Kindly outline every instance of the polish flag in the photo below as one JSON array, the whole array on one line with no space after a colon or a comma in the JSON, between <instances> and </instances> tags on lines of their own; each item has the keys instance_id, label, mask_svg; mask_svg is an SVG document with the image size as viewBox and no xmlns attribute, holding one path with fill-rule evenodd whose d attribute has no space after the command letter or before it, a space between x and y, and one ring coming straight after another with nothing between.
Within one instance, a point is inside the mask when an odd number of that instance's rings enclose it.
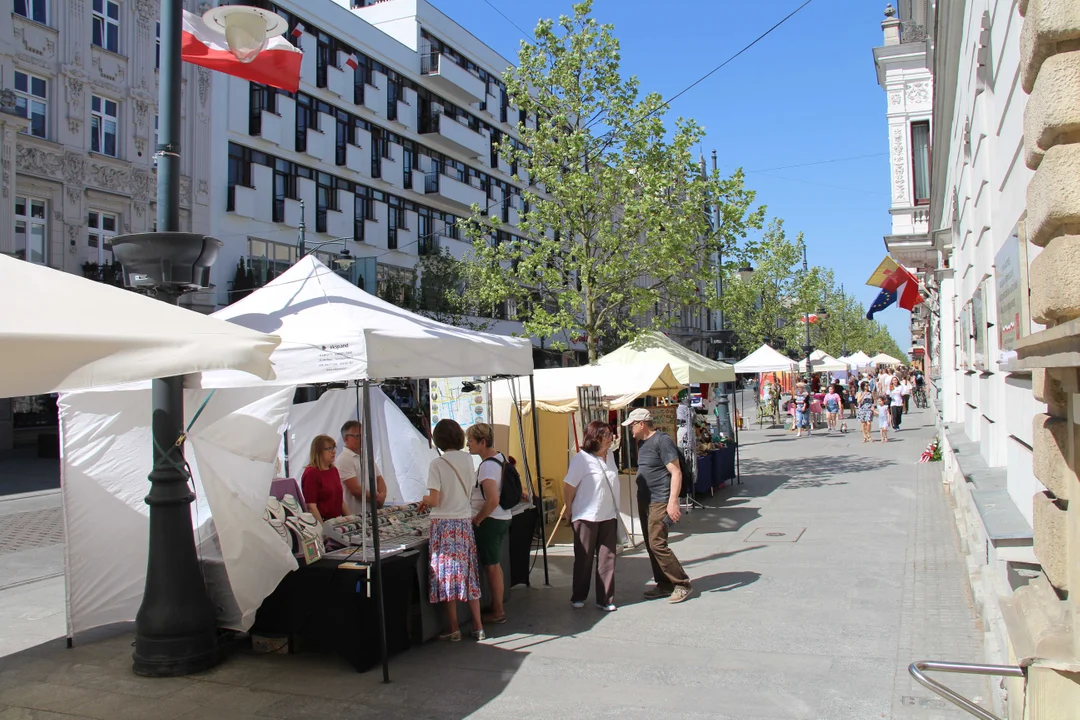
<instances>
[{"instance_id":1,"label":"polish flag","mask_svg":"<svg viewBox=\"0 0 1080 720\"><path fill-rule=\"evenodd\" d=\"M357 68L359 63L358 58L355 54L351 54L346 60L344 64L351 69L354 70Z\"/></svg>"},{"instance_id":2,"label":"polish flag","mask_svg":"<svg viewBox=\"0 0 1080 720\"><path fill-rule=\"evenodd\" d=\"M297 23L291 32L292 37L299 38L306 30L305 26L301 23Z\"/></svg>"},{"instance_id":3,"label":"polish flag","mask_svg":"<svg viewBox=\"0 0 1080 720\"><path fill-rule=\"evenodd\" d=\"M280 36L270 38L265 48L250 62L244 64L230 51L224 33L210 26L200 17L185 10L183 14L181 53L182 60L203 67L254 82L293 92L298 90L301 69L302 51Z\"/></svg>"}]
</instances>

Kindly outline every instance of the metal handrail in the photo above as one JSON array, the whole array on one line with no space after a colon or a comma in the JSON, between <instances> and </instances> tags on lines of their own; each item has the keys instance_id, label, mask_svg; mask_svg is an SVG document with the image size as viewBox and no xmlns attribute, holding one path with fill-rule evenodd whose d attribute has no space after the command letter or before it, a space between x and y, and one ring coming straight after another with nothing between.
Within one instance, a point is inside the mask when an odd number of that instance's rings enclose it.
<instances>
[{"instance_id":1,"label":"metal handrail","mask_svg":"<svg viewBox=\"0 0 1080 720\"><path fill-rule=\"evenodd\" d=\"M1017 666L989 665L930 661L917 661L910 664L908 670L912 677L919 683L980 720L1003 720L997 716L987 711L948 687L926 676L923 671L935 671L979 675L1014 677L1025 678L1024 668Z\"/></svg>"}]
</instances>

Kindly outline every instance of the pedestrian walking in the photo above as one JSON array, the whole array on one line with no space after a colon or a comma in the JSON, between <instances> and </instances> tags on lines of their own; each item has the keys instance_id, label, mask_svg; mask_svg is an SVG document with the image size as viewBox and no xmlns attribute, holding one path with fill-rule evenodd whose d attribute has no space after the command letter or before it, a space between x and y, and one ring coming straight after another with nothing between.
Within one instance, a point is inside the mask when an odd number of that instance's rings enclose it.
<instances>
[{"instance_id":1,"label":"pedestrian walking","mask_svg":"<svg viewBox=\"0 0 1080 720\"><path fill-rule=\"evenodd\" d=\"M857 417L861 425L863 436L863 442L872 442L872 422L874 414L874 395L870 389L870 383L867 381L862 381L856 400L858 404Z\"/></svg>"},{"instance_id":2,"label":"pedestrian walking","mask_svg":"<svg viewBox=\"0 0 1080 720\"><path fill-rule=\"evenodd\" d=\"M611 447L615 437L605 421L595 420L586 427L580 450L571 461L564 482L564 502L569 509L574 533L574 565L571 603L574 608L582 608L587 597L595 558L595 600L598 608L607 612L615 611L614 588L618 527L618 473Z\"/></svg>"},{"instance_id":3,"label":"pedestrian walking","mask_svg":"<svg viewBox=\"0 0 1080 720\"><path fill-rule=\"evenodd\" d=\"M805 427L808 435L812 434L812 428L810 420L811 408L811 397L807 390L806 384L799 381L793 398L795 410L795 420L797 431L796 437L801 437L803 428Z\"/></svg>"},{"instance_id":4,"label":"pedestrian walking","mask_svg":"<svg viewBox=\"0 0 1080 720\"><path fill-rule=\"evenodd\" d=\"M823 402L825 407L827 428L829 433L838 429L838 422L843 401L839 393L839 387L835 383L829 386L828 391L824 397Z\"/></svg>"},{"instance_id":5,"label":"pedestrian walking","mask_svg":"<svg viewBox=\"0 0 1080 720\"><path fill-rule=\"evenodd\" d=\"M901 380L902 403L902 412L904 415L908 414L910 397L913 389L911 381L906 373Z\"/></svg>"},{"instance_id":6,"label":"pedestrian walking","mask_svg":"<svg viewBox=\"0 0 1080 720\"><path fill-rule=\"evenodd\" d=\"M678 603L688 599L692 589L690 580L668 543L669 526L679 521L681 513L678 503L682 482L679 450L669 436L656 430L651 414L647 409L639 408L631 412L622 425L630 427L632 435L638 443L638 472L636 480L640 521L645 532L645 542L656 585L645 592L645 599L668 597L670 603Z\"/></svg>"},{"instance_id":7,"label":"pedestrian walking","mask_svg":"<svg viewBox=\"0 0 1080 720\"><path fill-rule=\"evenodd\" d=\"M888 393L889 404L890 408L892 429L898 431L902 422L903 396L900 387L900 381L895 377L893 377Z\"/></svg>"},{"instance_id":8,"label":"pedestrian walking","mask_svg":"<svg viewBox=\"0 0 1080 720\"><path fill-rule=\"evenodd\" d=\"M889 400L884 396L879 396L877 408L878 424L881 442L888 442L888 430L891 423Z\"/></svg>"}]
</instances>

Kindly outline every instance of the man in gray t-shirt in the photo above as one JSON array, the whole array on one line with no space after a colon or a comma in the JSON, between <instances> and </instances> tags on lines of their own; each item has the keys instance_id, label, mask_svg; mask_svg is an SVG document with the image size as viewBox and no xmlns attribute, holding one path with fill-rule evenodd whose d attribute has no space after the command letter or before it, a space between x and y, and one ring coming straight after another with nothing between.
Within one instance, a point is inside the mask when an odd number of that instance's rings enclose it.
<instances>
[{"instance_id":1,"label":"man in gray t-shirt","mask_svg":"<svg viewBox=\"0 0 1080 720\"><path fill-rule=\"evenodd\" d=\"M678 521L681 515L678 500L683 478L679 462L679 450L669 436L656 430L653 424L651 413L645 408L637 408L630 413L623 425L631 428L634 439L638 441L638 473L637 478L639 514L653 571L656 586L644 592L647 600L668 596L671 603L681 602L690 596L692 583L668 544L668 525Z\"/></svg>"}]
</instances>

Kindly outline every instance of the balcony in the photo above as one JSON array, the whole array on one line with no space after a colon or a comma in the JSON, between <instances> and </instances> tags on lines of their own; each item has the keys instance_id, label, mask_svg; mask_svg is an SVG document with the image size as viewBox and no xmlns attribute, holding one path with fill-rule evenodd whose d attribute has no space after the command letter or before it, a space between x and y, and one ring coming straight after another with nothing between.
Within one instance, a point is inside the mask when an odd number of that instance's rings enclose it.
<instances>
[{"instance_id":1,"label":"balcony","mask_svg":"<svg viewBox=\"0 0 1080 720\"><path fill-rule=\"evenodd\" d=\"M438 90L467 104L478 103L486 99L486 87L483 81L438 52L427 51L421 55L421 74L430 80L431 85Z\"/></svg>"},{"instance_id":2,"label":"balcony","mask_svg":"<svg viewBox=\"0 0 1080 720\"><path fill-rule=\"evenodd\" d=\"M470 210L474 203L482 208L486 207L486 197L483 191L479 189L450 177L439 173L429 172L424 177L424 185L423 192L427 195L435 195L455 205L459 210ZM416 177L414 181L414 188L420 178Z\"/></svg>"},{"instance_id":3,"label":"balcony","mask_svg":"<svg viewBox=\"0 0 1080 720\"><path fill-rule=\"evenodd\" d=\"M462 155L472 158L479 158L488 156L490 151L490 142L488 138L481 134L472 130L467 126L440 113L436 113L428 116L419 118L419 132L433 145L443 151L453 155Z\"/></svg>"},{"instance_id":4,"label":"balcony","mask_svg":"<svg viewBox=\"0 0 1080 720\"><path fill-rule=\"evenodd\" d=\"M354 97L354 71L347 66L342 69L330 66L326 68L327 78L327 88L329 91L351 103Z\"/></svg>"}]
</instances>

